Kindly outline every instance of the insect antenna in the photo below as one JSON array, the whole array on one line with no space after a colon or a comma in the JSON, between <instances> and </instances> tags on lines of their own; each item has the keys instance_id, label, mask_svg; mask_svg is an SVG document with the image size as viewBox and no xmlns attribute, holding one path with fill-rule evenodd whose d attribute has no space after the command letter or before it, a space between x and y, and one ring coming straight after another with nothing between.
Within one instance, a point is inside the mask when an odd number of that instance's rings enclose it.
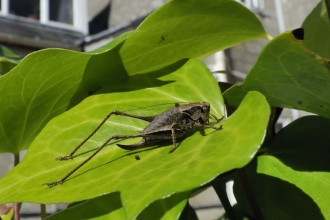
<instances>
[{"instance_id":1,"label":"insect antenna","mask_svg":"<svg viewBox=\"0 0 330 220\"><path fill-rule=\"evenodd\" d=\"M142 109L158 110L162 110L169 107L166 107L166 105L173 105L172 107L176 106L174 102L167 102L169 103L164 103L152 105L144 106L138 106L125 104L125 106L129 106L134 108L128 110L122 111L124 112L128 112L137 110ZM181 104L186 104L190 102L188 102L175 102ZM160 107L158 108L153 108L155 107Z\"/></svg>"}]
</instances>

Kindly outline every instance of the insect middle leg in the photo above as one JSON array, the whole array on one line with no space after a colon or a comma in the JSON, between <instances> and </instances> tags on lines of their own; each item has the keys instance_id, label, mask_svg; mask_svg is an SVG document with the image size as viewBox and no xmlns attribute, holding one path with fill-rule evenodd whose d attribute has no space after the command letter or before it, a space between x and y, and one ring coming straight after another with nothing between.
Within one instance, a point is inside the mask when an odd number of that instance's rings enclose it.
<instances>
[{"instance_id":1,"label":"insect middle leg","mask_svg":"<svg viewBox=\"0 0 330 220\"><path fill-rule=\"evenodd\" d=\"M173 153L177 148L176 139L176 135L175 130L176 132L175 127L178 127L176 128L181 129L180 124L172 124L172 126L171 130L172 134L171 137L172 135L172 140L173 146L169 152L169 153Z\"/></svg>"},{"instance_id":2,"label":"insect middle leg","mask_svg":"<svg viewBox=\"0 0 330 220\"><path fill-rule=\"evenodd\" d=\"M102 121L91 133L91 134L86 137L69 155L63 156L56 158L56 160L63 160L72 159L72 157L77 150L88 140L96 133L105 122L109 119L111 115L118 115L123 116L140 119L143 120L150 122L157 116L142 116L130 114L124 112L116 111L117 110L110 112Z\"/></svg>"}]
</instances>

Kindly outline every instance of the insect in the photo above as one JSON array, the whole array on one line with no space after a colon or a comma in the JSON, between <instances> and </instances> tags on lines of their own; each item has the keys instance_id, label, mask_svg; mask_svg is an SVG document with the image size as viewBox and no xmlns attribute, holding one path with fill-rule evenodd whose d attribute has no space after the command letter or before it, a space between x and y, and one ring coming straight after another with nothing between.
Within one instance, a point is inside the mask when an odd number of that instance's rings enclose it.
<instances>
[{"instance_id":1,"label":"insect","mask_svg":"<svg viewBox=\"0 0 330 220\"><path fill-rule=\"evenodd\" d=\"M113 115L117 115L135 118L151 122L140 134L132 135L118 135L112 136L107 140L90 156L61 179L57 181L43 184L49 186L54 186L58 184L61 184L70 176L86 163L90 160L112 140L142 137L141 141L132 145L127 145L117 144L118 147L127 150L133 150L145 147L150 144L157 143L166 140L172 140L173 146L169 152L172 153L177 149L176 139L184 136L189 131L195 128L211 128L217 130L222 129L222 126L216 127L209 125L209 117L211 116L218 122L224 118L218 118L210 112L210 104L207 102L200 102L196 103L192 103L183 105L175 104L175 107L169 109L158 115L152 116L142 116L125 113L126 112L114 111L110 112L90 135L81 142L69 155L56 158L56 160L64 160L71 159L75 153L88 139L92 137L101 126Z\"/></svg>"},{"instance_id":2,"label":"insect","mask_svg":"<svg viewBox=\"0 0 330 220\"><path fill-rule=\"evenodd\" d=\"M164 36L163 34L161 37L161 41L160 39L159 44L163 42L164 40L165 42L165 40L168 36L169 35Z\"/></svg>"}]
</instances>

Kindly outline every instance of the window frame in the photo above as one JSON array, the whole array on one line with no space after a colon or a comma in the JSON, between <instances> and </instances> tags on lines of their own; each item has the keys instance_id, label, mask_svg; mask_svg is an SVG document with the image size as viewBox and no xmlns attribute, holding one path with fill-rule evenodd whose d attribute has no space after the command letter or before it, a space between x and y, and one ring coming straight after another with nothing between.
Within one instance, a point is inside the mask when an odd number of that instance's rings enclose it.
<instances>
[{"instance_id":1,"label":"window frame","mask_svg":"<svg viewBox=\"0 0 330 220\"><path fill-rule=\"evenodd\" d=\"M49 17L49 0L39 0L40 4L40 13L38 22L44 25L51 26L59 28L68 29L73 29L82 33L86 35L88 34L88 17L87 0L72 0L73 2L73 24L67 24L50 20ZM9 13L9 8L10 0L1 0L1 5L0 16L9 17L7 18L13 17L11 18L19 17L24 19L25 17L14 15ZM28 18L25 19L29 20Z\"/></svg>"}]
</instances>

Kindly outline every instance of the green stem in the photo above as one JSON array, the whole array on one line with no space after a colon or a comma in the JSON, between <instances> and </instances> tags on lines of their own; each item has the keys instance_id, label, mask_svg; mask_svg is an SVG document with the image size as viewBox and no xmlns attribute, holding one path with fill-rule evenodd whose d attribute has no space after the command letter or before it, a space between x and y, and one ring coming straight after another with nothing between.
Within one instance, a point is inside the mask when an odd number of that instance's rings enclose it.
<instances>
[{"instance_id":1,"label":"green stem","mask_svg":"<svg viewBox=\"0 0 330 220\"><path fill-rule=\"evenodd\" d=\"M20 204L18 203L14 203L13 208L14 206L14 220L20 220L20 216L19 214L20 208ZM15 153L17 154L14 154L14 166L17 166L20 161L20 157L19 153Z\"/></svg>"},{"instance_id":2,"label":"green stem","mask_svg":"<svg viewBox=\"0 0 330 220\"><path fill-rule=\"evenodd\" d=\"M41 212L41 219L45 219L47 217L46 214L46 205L44 204L40 204Z\"/></svg>"},{"instance_id":3,"label":"green stem","mask_svg":"<svg viewBox=\"0 0 330 220\"><path fill-rule=\"evenodd\" d=\"M14 155L14 166L17 166L18 165L20 161L20 157L19 153L15 154Z\"/></svg>"},{"instance_id":4,"label":"green stem","mask_svg":"<svg viewBox=\"0 0 330 220\"><path fill-rule=\"evenodd\" d=\"M230 220L235 220L237 219L233 209L228 198L226 191L226 187L225 183L221 181L221 177L220 179L219 177L212 181L212 185L220 200Z\"/></svg>"},{"instance_id":5,"label":"green stem","mask_svg":"<svg viewBox=\"0 0 330 220\"><path fill-rule=\"evenodd\" d=\"M264 220L264 218L261 211L257 201L253 193L250 185L246 174L244 170L244 168L238 170L238 173L244 189L254 214L256 219L260 220Z\"/></svg>"}]
</instances>

